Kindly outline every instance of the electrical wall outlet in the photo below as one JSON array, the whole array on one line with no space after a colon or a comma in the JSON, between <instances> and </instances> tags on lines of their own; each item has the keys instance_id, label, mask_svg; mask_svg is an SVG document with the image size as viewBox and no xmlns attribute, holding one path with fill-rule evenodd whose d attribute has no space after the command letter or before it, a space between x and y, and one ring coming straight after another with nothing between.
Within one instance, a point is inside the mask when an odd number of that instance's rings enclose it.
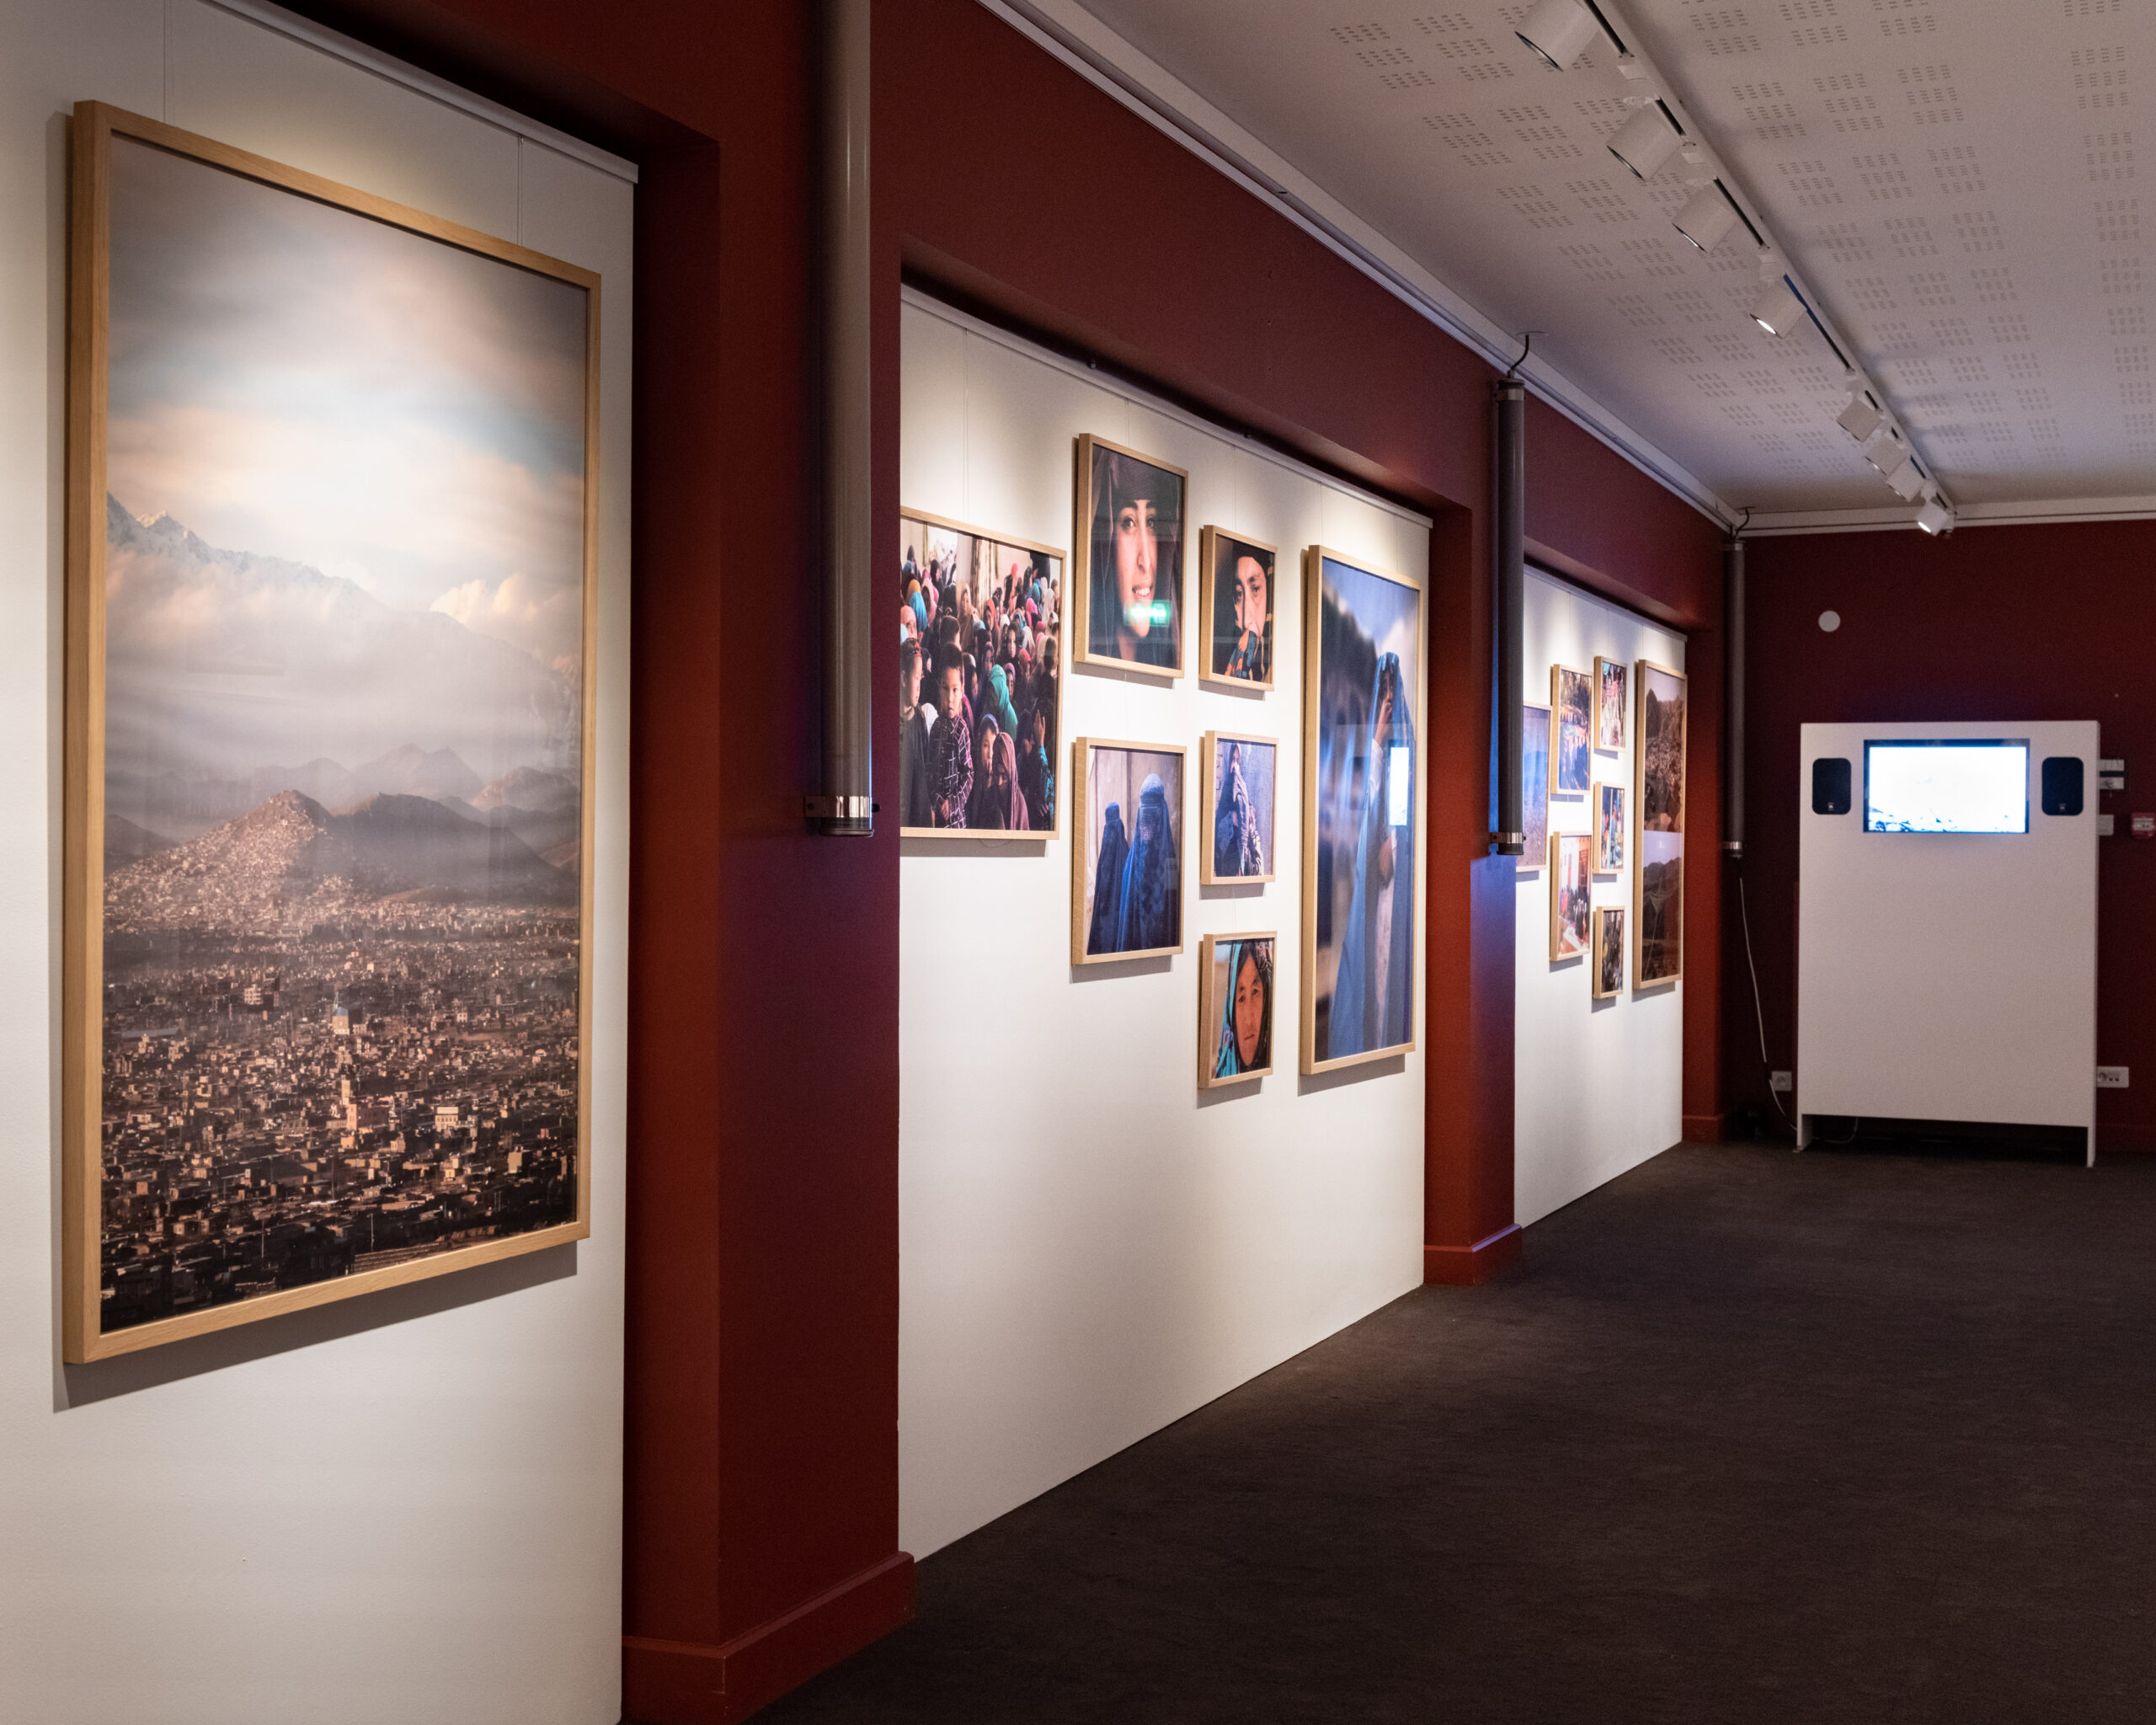
<instances>
[{"instance_id":1,"label":"electrical wall outlet","mask_svg":"<svg viewBox=\"0 0 2156 1725\"><path fill-rule=\"evenodd\" d=\"M1774 1092L1786 1093L1793 1091L1793 1076L1790 1071L1772 1071L1770 1074L1770 1088Z\"/></svg>"},{"instance_id":2,"label":"electrical wall outlet","mask_svg":"<svg viewBox=\"0 0 2156 1725\"><path fill-rule=\"evenodd\" d=\"M2095 1084L2097 1088L2125 1088L2129 1087L2129 1067L2120 1065L2098 1065L2095 1070Z\"/></svg>"}]
</instances>

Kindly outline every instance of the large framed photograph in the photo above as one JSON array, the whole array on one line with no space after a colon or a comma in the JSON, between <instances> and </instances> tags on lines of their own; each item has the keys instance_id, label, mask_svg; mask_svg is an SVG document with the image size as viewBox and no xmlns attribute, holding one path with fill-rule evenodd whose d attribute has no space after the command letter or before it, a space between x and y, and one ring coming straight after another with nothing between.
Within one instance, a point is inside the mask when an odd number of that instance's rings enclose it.
<instances>
[{"instance_id":1,"label":"large framed photograph","mask_svg":"<svg viewBox=\"0 0 2156 1725\"><path fill-rule=\"evenodd\" d=\"M1072 963L1086 964L1180 952L1183 945L1181 899L1185 752L1181 746L1082 738L1075 740L1072 756L1073 857Z\"/></svg>"},{"instance_id":2,"label":"large framed photograph","mask_svg":"<svg viewBox=\"0 0 2156 1725\"><path fill-rule=\"evenodd\" d=\"M1550 708L1524 703L1522 710L1522 788L1524 846L1516 866L1518 873L1538 873L1546 865L1547 853L1550 720Z\"/></svg>"},{"instance_id":3,"label":"large framed photograph","mask_svg":"<svg viewBox=\"0 0 2156 1725\"><path fill-rule=\"evenodd\" d=\"M1420 802L1418 735L1422 712L1422 594L1417 584L1314 546L1306 553L1305 638L1305 713L1301 1069L1312 1073L1406 1053L1415 1046L1414 1001L1421 943L1416 909Z\"/></svg>"},{"instance_id":4,"label":"large framed photograph","mask_svg":"<svg viewBox=\"0 0 2156 1725\"><path fill-rule=\"evenodd\" d=\"M1199 613L1207 633L1199 668L1201 679L1266 691L1273 687L1274 599L1277 554L1275 547L1208 525L1201 531Z\"/></svg>"},{"instance_id":5,"label":"large framed photograph","mask_svg":"<svg viewBox=\"0 0 2156 1725\"><path fill-rule=\"evenodd\" d=\"M1641 989L1682 980L1684 951L1683 898L1686 797L1687 679L1678 672L1641 659L1636 666L1638 697L1636 762L1633 987Z\"/></svg>"},{"instance_id":6,"label":"large framed photograph","mask_svg":"<svg viewBox=\"0 0 2156 1725\"><path fill-rule=\"evenodd\" d=\"M587 270L159 123L88 102L76 108L72 141L63 1076L64 1354L83 1363L575 1240L589 1234L590 949L600 279Z\"/></svg>"},{"instance_id":7,"label":"large framed photograph","mask_svg":"<svg viewBox=\"0 0 2156 1725\"><path fill-rule=\"evenodd\" d=\"M1552 962L1576 959L1588 951L1591 896L1590 835L1560 833L1550 835L1550 911L1549 957Z\"/></svg>"},{"instance_id":8,"label":"large framed photograph","mask_svg":"<svg viewBox=\"0 0 2156 1725\"><path fill-rule=\"evenodd\" d=\"M1593 685L1595 695L1595 750L1604 752L1621 752L1625 745L1628 702L1628 666L1624 663L1598 656L1593 660Z\"/></svg>"},{"instance_id":9,"label":"large framed photograph","mask_svg":"<svg viewBox=\"0 0 2156 1725\"><path fill-rule=\"evenodd\" d=\"M902 836L965 840L1017 830L1043 840L1059 836L1055 763L1060 757L1059 644L1065 556L1063 551L913 510L901 510L901 639L900 829Z\"/></svg>"},{"instance_id":10,"label":"large framed photograph","mask_svg":"<svg viewBox=\"0 0 2156 1725\"><path fill-rule=\"evenodd\" d=\"M1625 966L1624 907L1597 907L1593 912L1593 998L1599 999L1616 996L1624 990Z\"/></svg>"},{"instance_id":11,"label":"large framed photograph","mask_svg":"<svg viewBox=\"0 0 2156 1725\"><path fill-rule=\"evenodd\" d=\"M1589 789L1592 771L1592 686L1588 674L1561 666L1551 667L1550 789L1556 794L1584 795Z\"/></svg>"},{"instance_id":12,"label":"large framed photograph","mask_svg":"<svg viewBox=\"0 0 2156 1725\"><path fill-rule=\"evenodd\" d=\"M1276 936L1271 932L1204 937L1200 943L1199 970L1201 983L1198 1084L1201 1089L1224 1087L1262 1077L1272 1071L1276 967Z\"/></svg>"},{"instance_id":13,"label":"large framed photograph","mask_svg":"<svg viewBox=\"0 0 2156 1725\"><path fill-rule=\"evenodd\" d=\"M1209 837L1201 847L1201 884L1210 885L1229 881L1270 882L1275 874L1275 790L1278 749L1277 740L1225 732L1204 733L1201 751L1202 832Z\"/></svg>"},{"instance_id":14,"label":"large framed photograph","mask_svg":"<svg viewBox=\"0 0 2156 1725\"><path fill-rule=\"evenodd\" d=\"M1593 857L1593 869L1597 873L1618 873L1624 869L1626 848L1626 789L1623 785L1596 782L1591 803L1595 814Z\"/></svg>"},{"instance_id":15,"label":"large framed photograph","mask_svg":"<svg viewBox=\"0 0 2156 1725\"><path fill-rule=\"evenodd\" d=\"M1183 590L1188 483L1185 470L1086 434L1077 438L1072 663L1101 664L1171 681L1183 675Z\"/></svg>"}]
</instances>

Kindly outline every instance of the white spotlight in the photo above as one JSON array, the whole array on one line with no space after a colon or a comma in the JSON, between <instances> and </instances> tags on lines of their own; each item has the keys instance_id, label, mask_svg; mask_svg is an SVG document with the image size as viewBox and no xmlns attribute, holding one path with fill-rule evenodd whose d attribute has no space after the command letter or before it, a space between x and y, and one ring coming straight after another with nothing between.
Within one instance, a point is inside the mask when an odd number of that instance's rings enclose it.
<instances>
[{"instance_id":1,"label":"white spotlight","mask_svg":"<svg viewBox=\"0 0 2156 1725\"><path fill-rule=\"evenodd\" d=\"M1921 491L1925 482L1913 457L1906 458L1895 470L1887 475L1887 483L1903 501L1913 501Z\"/></svg>"},{"instance_id":2,"label":"white spotlight","mask_svg":"<svg viewBox=\"0 0 2156 1725\"><path fill-rule=\"evenodd\" d=\"M1804 305L1785 278L1777 278L1765 286L1751 306L1749 314L1754 322L1769 335L1780 337L1798 326L1805 316Z\"/></svg>"},{"instance_id":3,"label":"white spotlight","mask_svg":"<svg viewBox=\"0 0 2156 1725\"><path fill-rule=\"evenodd\" d=\"M1885 478L1897 472L1908 455L1903 438L1892 426L1883 425L1865 441L1865 458Z\"/></svg>"},{"instance_id":4,"label":"white spotlight","mask_svg":"<svg viewBox=\"0 0 2156 1725\"><path fill-rule=\"evenodd\" d=\"M1928 534L1940 537L1951 532L1954 525L1954 517L1950 509L1935 496L1926 499L1916 515L1916 525Z\"/></svg>"},{"instance_id":5,"label":"white spotlight","mask_svg":"<svg viewBox=\"0 0 2156 1725\"><path fill-rule=\"evenodd\" d=\"M1563 70L1590 44L1598 28L1591 13L1581 0L1539 0L1517 29L1518 37L1554 69Z\"/></svg>"},{"instance_id":6,"label":"white spotlight","mask_svg":"<svg viewBox=\"0 0 2156 1725\"><path fill-rule=\"evenodd\" d=\"M1710 184L1694 195L1673 222L1677 231L1702 253L1711 253L1737 223L1738 212L1718 184Z\"/></svg>"},{"instance_id":7,"label":"white spotlight","mask_svg":"<svg viewBox=\"0 0 2156 1725\"><path fill-rule=\"evenodd\" d=\"M1656 103L1638 109L1609 140L1609 148L1614 156L1642 180L1651 179L1675 153L1682 140Z\"/></svg>"},{"instance_id":8,"label":"white spotlight","mask_svg":"<svg viewBox=\"0 0 2156 1725\"><path fill-rule=\"evenodd\" d=\"M1854 389L1849 401L1838 416L1837 423L1854 438L1861 442L1867 441L1879 428L1883 419L1883 414L1870 400L1860 383Z\"/></svg>"}]
</instances>

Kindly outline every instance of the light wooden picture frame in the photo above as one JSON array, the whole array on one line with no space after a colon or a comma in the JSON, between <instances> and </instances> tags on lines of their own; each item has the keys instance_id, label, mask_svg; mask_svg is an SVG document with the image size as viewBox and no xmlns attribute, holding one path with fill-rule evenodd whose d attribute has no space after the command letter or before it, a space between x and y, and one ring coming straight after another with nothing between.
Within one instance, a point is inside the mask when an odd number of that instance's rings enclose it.
<instances>
[{"instance_id":1,"label":"light wooden picture frame","mask_svg":"<svg viewBox=\"0 0 2156 1725\"><path fill-rule=\"evenodd\" d=\"M1625 908L1621 906L1596 906L1593 911L1593 948L1591 964L1593 998L1602 999L1618 996L1623 992L1625 972Z\"/></svg>"},{"instance_id":2,"label":"light wooden picture frame","mask_svg":"<svg viewBox=\"0 0 2156 1725\"><path fill-rule=\"evenodd\" d=\"M1688 684L1684 674L1641 658L1636 668L1635 792L1633 799L1632 987L1636 991L1681 981L1684 966L1684 887L1689 716Z\"/></svg>"},{"instance_id":3,"label":"light wooden picture frame","mask_svg":"<svg viewBox=\"0 0 2156 1725\"><path fill-rule=\"evenodd\" d=\"M1553 833L1550 836L1549 957L1552 962L1566 961L1583 956L1588 949L1592 884L1590 834Z\"/></svg>"},{"instance_id":4,"label":"light wooden picture frame","mask_svg":"<svg viewBox=\"0 0 2156 1725\"><path fill-rule=\"evenodd\" d=\"M1060 661L1067 561L1063 549L921 510L900 510L901 606L921 628L919 701L900 717L900 836L948 842L1056 839L1061 835L1056 764L1061 758L1062 676ZM932 649L949 633L946 617L981 615L990 622L990 661L985 672L958 665L961 684L977 680L979 686L966 697L975 715L966 740L968 789L953 795L946 809L930 793L930 769L940 744L943 702ZM979 761L983 732L993 717L998 734L1011 734L1011 761L996 765L996 782L1007 772L1011 786L998 804ZM908 672L905 642L900 645L902 692ZM953 814L963 815L966 825L948 824ZM1016 732L1005 732L1005 708ZM952 648L963 661L966 649Z\"/></svg>"},{"instance_id":5,"label":"light wooden picture frame","mask_svg":"<svg viewBox=\"0 0 2156 1725\"><path fill-rule=\"evenodd\" d=\"M1150 455L1086 433L1076 439L1070 656L1072 665L1109 667L1171 682L1185 674L1189 492L1187 471ZM1119 545L1130 547L1132 580L1147 585L1127 596L1119 591Z\"/></svg>"},{"instance_id":6,"label":"light wooden picture frame","mask_svg":"<svg viewBox=\"0 0 2156 1725\"><path fill-rule=\"evenodd\" d=\"M1594 749L1602 752L1622 753L1627 736L1628 692L1628 665L1598 655L1593 660L1593 696L1595 705Z\"/></svg>"},{"instance_id":7,"label":"light wooden picture frame","mask_svg":"<svg viewBox=\"0 0 2156 1725\"><path fill-rule=\"evenodd\" d=\"M1184 817L1186 752L1182 745L1080 737L1072 744L1072 964L1086 965L1173 954L1183 949L1182 870L1188 836Z\"/></svg>"},{"instance_id":8,"label":"light wooden picture frame","mask_svg":"<svg viewBox=\"0 0 2156 1725\"><path fill-rule=\"evenodd\" d=\"M1624 871L1628 848L1627 815L1627 788L1621 784L1597 780L1593 787L1589 805L1593 819L1593 873L1612 875Z\"/></svg>"},{"instance_id":9,"label":"light wooden picture frame","mask_svg":"<svg viewBox=\"0 0 2156 1725\"><path fill-rule=\"evenodd\" d=\"M1200 1090L1224 1087L1262 1079L1274 1071L1278 979L1277 934L1271 931L1202 937L1199 948L1199 1004L1198 1081ZM1252 997L1245 991L1241 972L1247 967L1252 973L1252 985L1262 991L1253 1047L1246 1047L1244 1007Z\"/></svg>"},{"instance_id":10,"label":"light wooden picture frame","mask_svg":"<svg viewBox=\"0 0 2156 1725\"><path fill-rule=\"evenodd\" d=\"M1522 874L1542 872L1548 859L1549 776L1551 708L1540 705L1524 702L1522 724L1522 764L1523 845L1515 871Z\"/></svg>"},{"instance_id":11,"label":"light wooden picture frame","mask_svg":"<svg viewBox=\"0 0 2156 1725\"><path fill-rule=\"evenodd\" d=\"M1278 738L1221 731L1207 731L1202 738L1200 770L1201 820L1197 841L1201 884L1273 882L1277 873L1277 804L1279 752ZM1242 788L1239 799L1231 787L1223 802L1224 782L1231 773Z\"/></svg>"},{"instance_id":12,"label":"light wooden picture frame","mask_svg":"<svg viewBox=\"0 0 2156 1725\"><path fill-rule=\"evenodd\" d=\"M1551 718L1549 773L1551 794L1585 796L1590 788L1593 767L1593 681L1587 672L1556 665L1550 670Z\"/></svg>"},{"instance_id":13,"label":"light wooden picture frame","mask_svg":"<svg viewBox=\"0 0 2156 1725\"><path fill-rule=\"evenodd\" d=\"M590 988L599 470L600 277L514 243L103 104L76 106L71 138L62 1107L63 1354L82 1364L577 1241L590 1234Z\"/></svg>"},{"instance_id":14,"label":"light wooden picture frame","mask_svg":"<svg viewBox=\"0 0 2156 1725\"><path fill-rule=\"evenodd\" d=\"M1209 525L1202 527L1199 542L1198 674L1202 681L1242 689L1271 691L1274 686L1274 663L1277 637L1278 549L1246 535ZM1246 559L1261 572L1264 607L1258 631L1251 632L1242 611L1250 602L1241 566Z\"/></svg>"}]
</instances>

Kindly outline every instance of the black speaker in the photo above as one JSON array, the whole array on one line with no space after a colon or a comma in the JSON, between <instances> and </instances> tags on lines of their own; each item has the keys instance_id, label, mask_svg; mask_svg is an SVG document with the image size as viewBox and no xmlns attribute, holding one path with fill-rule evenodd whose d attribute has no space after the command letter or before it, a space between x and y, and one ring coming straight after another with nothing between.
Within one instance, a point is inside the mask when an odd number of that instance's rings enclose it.
<instances>
[{"instance_id":1,"label":"black speaker","mask_svg":"<svg viewBox=\"0 0 2156 1725\"><path fill-rule=\"evenodd\" d=\"M2041 804L2043 814L2049 816L2078 816L2083 812L2084 791L2084 761L2079 756L2052 756L2044 758L2041 767Z\"/></svg>"},{"instance_id":2,"label":"black speaker","mask_svg":"<svg viewBox=\"0 0 2156 1725\"><path fill-rule=\"evenodd\" d=\"M1824 815L1841 815L1849 814L1852 804L1852 767L1850 760L1845 757L1814 759L1812 778L1812 812Z\"/></svg>"}]
</instances>

